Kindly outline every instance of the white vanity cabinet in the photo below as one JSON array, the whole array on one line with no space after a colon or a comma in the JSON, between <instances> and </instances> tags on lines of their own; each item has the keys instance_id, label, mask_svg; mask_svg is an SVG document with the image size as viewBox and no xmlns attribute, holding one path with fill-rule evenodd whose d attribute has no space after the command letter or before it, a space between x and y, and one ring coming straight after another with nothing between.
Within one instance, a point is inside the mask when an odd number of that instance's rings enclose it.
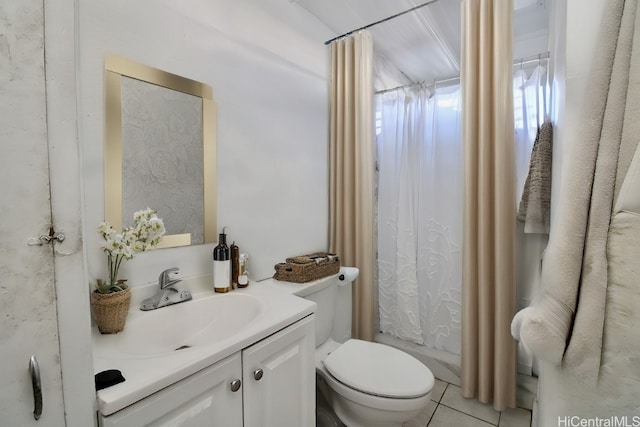
<instances>
[{"instance_id":1,"label":"white vanity cabinet","mask_svg":"<svg viewBox=\"0 0 640 427\"><path fill-rule=\"evenodd\" d=\"M315 329L312 315L295 324L247 348L242 351L244 411L244 427L315 427Z\"/></svg>"},{"instance_id":2,"label":"white vanity cabinet","mask_svg":"<svg viewBox=\"0 0 640 427\"><path fill-rule=\"evenodd\" d=\"M314 362L315 344L313 314L224 359L109 416L99 416L99 426L104 427L178 426L185 427L315 427L315 366Z\"/></svg>"}]
</instances>

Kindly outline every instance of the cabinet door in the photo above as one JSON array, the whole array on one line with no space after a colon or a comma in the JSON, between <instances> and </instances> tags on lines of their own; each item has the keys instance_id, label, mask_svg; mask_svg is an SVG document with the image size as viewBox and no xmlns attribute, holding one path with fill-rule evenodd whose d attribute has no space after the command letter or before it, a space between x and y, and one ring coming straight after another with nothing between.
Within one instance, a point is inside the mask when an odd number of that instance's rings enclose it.
<instances>
[{"instance_id":1,"label":"cabinet door","mask_svg":"<svg viewBox=\"0 0 640 427\"><path fill-rule=\"evenodd\" d=\"M244 427L308 427L315 426L315 335L313 314L275 334L243 350L244 412Z\"/></svg>"},{"instance_id":2,"label":"cabinet door","mask_svg":"<svg viewBox=\"0 0 640 427\"><path fill-rule=\"evenodd\" d=\"M241 379L241 355L237 353L183 380L154 394L135 404L107 417L100 417L100 426L105 427L139 427L146 426L153 427L170 426L193 427L237 427L242 426L242 387L233 392L232 382Z\"/></svg>"}]
</instances>

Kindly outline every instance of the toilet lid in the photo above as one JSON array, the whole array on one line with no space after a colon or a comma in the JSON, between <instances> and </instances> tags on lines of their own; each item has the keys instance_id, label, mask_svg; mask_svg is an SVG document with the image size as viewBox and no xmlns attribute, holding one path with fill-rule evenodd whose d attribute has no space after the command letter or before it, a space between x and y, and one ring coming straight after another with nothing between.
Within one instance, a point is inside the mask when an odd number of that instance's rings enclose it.
<instances>
[{"instance_id":1,"label":"toilet lid","mask_svg":"<svg viewBox=\"0 0 640 427\"><path fill-rule=\"evenodd\" d=\"M350 339L326 357L324 364L326 368L333 377L347 386L365 393L383 397L396 398L413 398L423 396L430 392L434 385L434 378L430 370L413 356L386 345L354 339Z\"/></svg>"}]
</instances>

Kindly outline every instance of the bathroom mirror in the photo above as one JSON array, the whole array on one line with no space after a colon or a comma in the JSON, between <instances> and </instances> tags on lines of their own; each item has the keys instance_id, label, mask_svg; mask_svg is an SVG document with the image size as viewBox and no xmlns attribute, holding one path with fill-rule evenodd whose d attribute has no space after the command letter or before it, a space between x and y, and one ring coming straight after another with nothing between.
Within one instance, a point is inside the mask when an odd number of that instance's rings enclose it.
<instances>
[{"instance_id":1,"label":"bathroom mirror","mask_svg":"<svg viewBox=\"0 0 640 427\"><path fill-rule=\"evenodd\" d=\"M211 89L208 85L137 63L115 55L106 55L105 62L105 219L117 230L132 225L133 212L149 207L157 211L159 217L163 219L167 232L158 247L171 247L216 242L216 111Z\"/></svg>"}]
</instances>

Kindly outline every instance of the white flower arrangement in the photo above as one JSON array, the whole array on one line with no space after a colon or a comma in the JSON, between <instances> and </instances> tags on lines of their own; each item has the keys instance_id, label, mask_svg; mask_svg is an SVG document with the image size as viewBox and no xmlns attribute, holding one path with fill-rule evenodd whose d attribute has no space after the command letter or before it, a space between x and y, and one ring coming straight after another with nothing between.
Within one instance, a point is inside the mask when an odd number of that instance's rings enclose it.
<instances>
[{"instance_id":1,"label":"white flower arrangement","mask_svg":"<svg viewBox=\"0 0 640 427\"><path fill-rule=\"evenodd\" d=\"M162 218L158 218L154 210L149 208L133 213L134 225L126 228L120 233L116 232L108 222L99 223L98 232L105 240L101 245L101 249L107 253L109 268L109 282L97 279L97 292L105 294L124 290L126 280L117 280L118 272L122 261L132 259L135 253L142 252L157 246L166 231Z\"/></svg>"}]
</instances>

